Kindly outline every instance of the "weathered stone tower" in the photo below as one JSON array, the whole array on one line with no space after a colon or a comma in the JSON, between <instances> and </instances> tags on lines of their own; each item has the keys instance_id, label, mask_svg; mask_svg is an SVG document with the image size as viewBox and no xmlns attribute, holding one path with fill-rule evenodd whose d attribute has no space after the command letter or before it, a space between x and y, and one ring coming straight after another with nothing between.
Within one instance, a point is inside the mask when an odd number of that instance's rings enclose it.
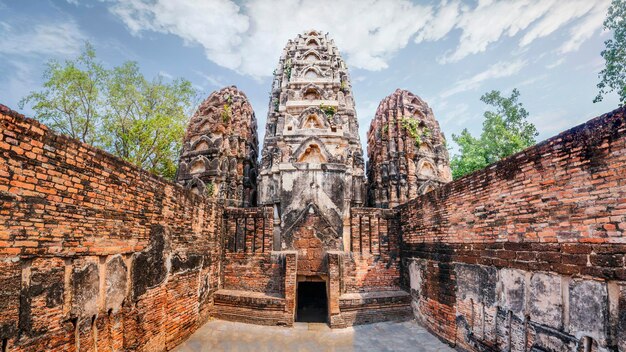
<instances>
[{"instance_id":1,"label":"weathered stone tower","mask_svg":"<svg viewBox=\"0 0 626 352\"><path fill-rule=\"evenodd\" d=\"M312 221L318 230L316 236L322 240L326 249L343 249L347 244L350 220L350 206L361 206L364 201L364 169L363 154L358 133L358 126L347 68L332 40L317 31L309 31L289 41L275 70L259 177L259 205L273 206L275 219L274 249L295 249L293 234L304 223Z\"/></svg>"},{"instance_id":2,"label":"weathered stone tower","mask_svg":"<svg viewBox=\"0 0 626 352\"><path fill-rule=\"evenodd\" d=\"M256 118L246 95L233 85L212 93L199 107L191 119L184 138L177 178L178 182L200 194L224 200L227 206L247 207L256 205L256 184L258 145Z\"/></svg>"},{"instance_id":3,"label":"weathered stone tower","mask_svg":"<svg viewBox=\"0 0 626 352\"><path fill-rule=\"evenodd\" d=\"M409 91L397 89L394 93L382 100L379 105L375 117L372 121L368 133L368 204L373 207L392 208L452 180L445 138L432 111L424 101Z\"/></svg>"}]
</instances>

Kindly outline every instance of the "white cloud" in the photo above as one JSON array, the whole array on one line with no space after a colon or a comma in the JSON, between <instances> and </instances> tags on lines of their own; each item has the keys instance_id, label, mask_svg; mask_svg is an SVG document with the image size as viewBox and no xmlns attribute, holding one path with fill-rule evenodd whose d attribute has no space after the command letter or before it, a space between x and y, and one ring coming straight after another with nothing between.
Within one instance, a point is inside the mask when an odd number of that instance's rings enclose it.
<instances>
[{"instance_id":1,"label":"white cloud","mask_svg":"<svg viewBox=\"0 0 626 352\"><path fill-rule=\"evenodd\" d=\"M358 119L360 139L363 144L367 144L367 132L369 131L370 125L373 120L378 107L381 101L371 100L361 101L357 100L355 107Z\"/></svg>"},{"instance_id":2,"label":"white cloud","mask_svg":"<svg viewBox=\"0 0 626 352\"><path fill-rule=\"evenodd\" d=\"M600 71L600 70L604 68L606 63L604 58L602 56L598 55L591 59L591 61L585 62L574 67L573 68L574 71L593 72L595 73Z\"/></svg>"},{"instance_id":3,"label":"white cloud","mask_svg":"<svg viewBox=\"0 0 626 352\"><path fill-rule=\"evenodd\" d=\"M475 8L463 5L454 27L462 30L459 46L440 61L443 63L459 61L469 55L484 52L489 45L499 40L504 36L513 37L525 31L519 42L520 47L526 46L538 39L549 35L573 21L582 18L585 29L578 26L570 31L571 38L562 51L570 49L575 51L582 42L591 37L594 31L602 25L602 19L611 0L512 0L502 1L480 0Z\"/></svg>"},{"instance_id":4,"label":"white cloud","mask_svg":"<svg viewBox=\"0 0 626 352\"><path fill-rule=\"evenodd\" d=\"M448 125L454 123L455 126L461 126L470 119L471 115L469 112L469 105L462 103L457 104L450 108L448 108L446 103L443 108L440 109L440 112L436 114L436 118L443 124Z\"/></svg>"},{"instance_id":5,"label":"white cloud","mask_svg":"<svg viewBox=\"0 0 626 352\"><path fill-rule=\"evenodd\" d=\"M166 71L162 70L160 71L159 71L158 75L168 80L172 80L174 79L173 75Z\"/></svg>"},{"instance_id":6,"label":"white cloud","mask_svg":"<svg viewBox=\"0 0 626 352\"><path fill-rule=\"evenodd\" d=\"M575 50L601 26L603 17L610 0L478 0L477 5L468 5L458 0L443 0L433 5L421 5L405 0L392 1L386 0L250 0L238 3L233 0L110 0L112 12L122 20L133 34L139 35L143 32L152 31L180 36L186 44L202 46L208 59L222 66L257 78L270 75L269 67L274 67L287 40L307 29L313 28L330 32L350 66L370 70L387 69L389 59L412 40L417 43L440 40L457 31L460 32L459 44L440 60L441 63L454 62L488 49L489 45L506 37L520 36L519 45L524 47L577 21L576 27L569 29L568 38L559 51L566 52Z\"/></svg>"},{"instance_id":7,"label":"white cloud","mask_svg":"<svg viewBox=\"0 0 626 352\"><path fill-rule=\"evenodd\" d=\"M522 60L511 62L499 62L493 65L486 70L479 73L469 78L460 80L449 89L440 93L439 98L446 98L459 93L479 88L482 84L484 82L491 79L507 77L518 73L526 64L526 62Z\"/></svg>"},{"instance_id":8,"label":"white cloud","mask_svg":"<svg viewBox=\"0 0 626 352\"><path fill-rule=\"evenodd\" d=\"M611 2L608 0L604 0L597 3L587 17L583 18L580 22L575 24L570 30L570 39L559 48L559 52L563 54L575 51L579 49L583 42L592 37L596 31L600 30L603 26L603 22Z\"/></svg>"},{"instance_id":9,"label":"white cloud","mask_svg":"<svg viewBox=\"0 0 626 352\"><path fill-rule=\"evenodd\" d=\"M543 17L537 21L523 37L520 41L520 46L525 46L537 39L547 36L551 34L569 22L585 15L597 5L593 1L585 0L570 0L566 2L561 1L553 2Z\"/></svg>"},{"instance_id":10,"label":"white cloud","mask_svg":"<svg viewBox=\"0 0 626 352\"><path fill-rule=\"evenodd\" d=\"M547 65L546 66L547 69L552 69L557 67L561 65L565 62L565 58L563 56L555 61Z\"/></svg>"},{"instance_id":11,"label":"white cloud","mask_svg":"<svg viewBox=\"0 0 626 352\"><path fill-rule=\"evenodd\" d=\"M126 0L115 3L111 9L113 13L120 17L134 35L147 30L177 35L185 40L189 44L199 44L204 47L207 57L219 65L235 70L241 63L241 56L235 49L242 44L242 34L249 29L249 22L247 17L239 13L240 7L230 1L211 0L205 1L198 0L188 1L162 0L149 2L141 0Z\"/></svg>"},{"instance_id":12,"label":"white cloud","mask_svg":"<svg viewBox=\"0 0 626 352\"><path fill-rule=\"evenodd\" d=\"M485 51L489 44L497 41L503 36L513 36L530 25L536 19L543 15L551 2L557 0L541 1L522 0L500 1L481 0L474 9L464 5L457 21L456 28L461 29L460 43L454 52L445 57L441 62L455 62L469 55Z\"/></svg>"},{"instance_id":13,"label":"white cloud","mask_svg":"<svg viewBox=\"0 0 626 352\"><path fill-rule=\"evenodd\" d=\"M536 83L546 79L548 76L547 74L543 74L538 76L528 78L528 79L522 81L515 85L519 88L520 87L532 85ZM516 87L512 87L508 90L511 90Z\"/></svg>"},{"instance_id":14,"label":"white cloud","mask_svg":"<svg viewBox=\"0 0 626 352\"><path fill-rule=\"evenodd\" d=\"M457 1L451 1L443 0L439 6L435 11L434 15L428 18L429 22L424 26L423 30L418 33L415 39L416 44L424 41L436 41L443 38L454 28L457 23L461 8L461 4Z\"/></svg>"},{"instance_id":15,"label":"white cloud","mask_svg":"<svg viewBox=\"0 0 626 352\"><path fill-rule=\"evenodd\" d=\"M31 91L36 85L36 80L33 74L33 65L22 60L18 59L9 59L11 60L2 61L3 67L0 71L0 96L2 96L4 104L12 104L10 107L16 109L19 101ZM26 108L27 112L31 111L28 106Z\"/></svg>"},{"instance_id":16,"label":"white cloud","mask_svg":"<svg viewBox=\"0 0 626 352\"><path fill-rule=\"evenodd\" d=\"M28 94L33 88L40 85L40 76L43 69L43 62L51 58L64 58L77 55L80 51L84 42L87 38L73 20L46 22L40 22L35 25L12 18L4 22L0 22L0 36L2 40L0 47L0 94L6 104L11 104L13 108L17 108L19 100ZM33 111L27 106L24 111L29 115Z\"/></svg>"},{"instance_id":17,"label":"white cloud","mask_svg":"<svg viewBox=\"0 0 626 352\"><path fill-rule=\"evenodd\" d=\"M0 35L3 39L0 49L0 54L26 56L68 56L73 55L79 52L86 38L82 33L75 22L71 21L66 22L48 23L39 24L33 27L17 28L7 23L3 22L0 27Z\"/></svg>"},{"instance_id":18,"label":"white cloud","mask_svg":"<svg viewBox=\"0 0 626 352\"><path fill-rule=\"evenodd\" d=\"M405 47L414 35L425 27L425 21L432 17L430 8L413 4L409 1L361 0L336 1L332 0L302 0L298 1L284 0L269 1L263 0L251 0L240 6L229 0L188 1L162 0L153 1L141 0L117 1L111 9L126 25L132 33L138 35L145 30L178 35L188 44L199 44L204 48L207 58L221 66L257 77L266 76L272 73L267 67L274 67L287 40L308 29L314 28L330 32L351 66L371 70L387 68L387 61L396 51Z\"/></svg>"},{"instance_id":19,"label":"white cloud","mask_svg":"<svg viewBox=\"0 0 626 352\"><path fill-rule=\"evenodd\" d=\"M375 114L380 103L380 101L372 100L368 100L361 102L357 102L356 108L357 112L358 119L360 123L367 123L366 129L370 128L369 127L369 123L373 118Z\"/></svg>"},{"instance_id":20,"label":"white cloud","mask_svg":"<svg viewBox=\"0 0 626 352\"><path fill-rule=\"evenodd\" d=\"M571 117L566 109L560 108L555 108L540 112L529 115L529 121L535 125L540 134L538 141L547 138L563 131L568 128L573 126L572 119L577 120L582 118L578 116Z\"/></svg>"}]
</instances>

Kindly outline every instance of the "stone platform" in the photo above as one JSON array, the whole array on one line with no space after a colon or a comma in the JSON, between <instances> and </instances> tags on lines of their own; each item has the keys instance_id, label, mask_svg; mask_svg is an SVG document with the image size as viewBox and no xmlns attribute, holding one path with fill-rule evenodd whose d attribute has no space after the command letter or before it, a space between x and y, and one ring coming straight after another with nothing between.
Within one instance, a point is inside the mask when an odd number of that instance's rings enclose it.
<instances>
[{"instance_id":1,"label":"stone platform","mask_svg":"<svg viewBox=\"0 0 626 352\"><path fill-rule=\"evenodd\" d=\"M455 351L429 333L414 321L398 322L387 322L363 325L342 329L330 329L326 324L314 323L295 323L292 328L269 326L262 326L217 320L213 320L206 323L173 351L178 352L225 351L253 351L257 352L268 351L417 351L427 352L432 351Z\"/></svg>"},{"instance_id":2,"label":"stone platform","mask_svg":"<svg viewBox=\"0 0 626 352\"><path fill-rule=\"evenodd\" d=\"M270 295L258 292L254 292L237 290L225 290L223 289L216 292L214 298L214 303L216 308L215 317L219 319L264 325L269 325L288 326L292 324L293 318L285 311L286 299L277 295Z\"/></svg>"}]
</instances>

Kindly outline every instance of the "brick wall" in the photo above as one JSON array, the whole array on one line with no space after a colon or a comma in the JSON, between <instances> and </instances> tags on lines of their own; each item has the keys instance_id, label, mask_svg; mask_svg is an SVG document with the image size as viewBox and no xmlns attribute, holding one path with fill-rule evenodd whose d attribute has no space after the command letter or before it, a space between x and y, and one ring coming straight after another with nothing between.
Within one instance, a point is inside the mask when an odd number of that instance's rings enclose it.
<instances>
[{"instance_id":1,"label":"brick wall","mask_svg":"<svg viewBox=\"0 0 626 352\"><path fill-rule=\"evenodd\" d=\"M258 208L226 208L224 212L224 242L225 248L223 262L223 288L230 290L240 290L266 293L271 294L284 294L284 264L280 261L278 256L272 256L273 213L271 207Z\"/></svg>"},{"instance_id":2,"label":"brick wall","mask_svg":"<svg viewBox=\"0 0 626 352\"><path fill-rule=\"evenodd\" d=\"M626 241L626 128L625 109L619 109L572 129L482 170L455 181L399 207L402 234L403 280L411 289L415 314L429 329L456 346L470 350L522 350L533 347L542 350L574 350L588 343L593 347L626 349L625 263Z\"/></svg>"},{"instance_id":3,"label":"brick wall","mask_svg":"<svg viewBox=\"0 0 626 352\"><path fill-rule=\"evenodd\" d=\"M94 350L138 350L161 351L171 349L197 328L210 315L213 293L219 285L220 230L222 215L221 207L99 150L52 132L43 125L0 105L0 313L0 338L10 351L41 350Z\"/></svg>"},{"instance_id":4,"label":"brick wall","mask_svg":"<svg viewBox=\"0 0 626 352\"><path fill-rule=\"evenodd\" d=\"M351 222L350 253L345 253L342 268L342 293L392 290L399 288L399 274L400 264L398 240L399 224L397 217L399 212L393 210L370 208L351 208Z\"/></svg>"},{"instance_id":5,"label":"brick wall","mask_svg":"<svg viewBox=\"0 0 626 352\"><path fill-rule=\"evenodd\" d=\"M231 290L240 290L257 292L261 292L269 294L283 294L284 290L284 263L281 262L278 257L274 256L269 252L260 254L226 253L223 266L223 288Z\"/></svg>"},{"instance_id":6,"label":"brick wall","mask_svg":"<svg viewBox=\"0 0 626 352\"><path fill-rule=\"evenodd\" d=\"M224 225L226 230L224 235L225 239L225 247L227 253L244 253L248 254L267 253L271 252L273 243L273 211L271 207L248 208L230 208L225 208L224 215Z\"/></svg>"}]
</instances>

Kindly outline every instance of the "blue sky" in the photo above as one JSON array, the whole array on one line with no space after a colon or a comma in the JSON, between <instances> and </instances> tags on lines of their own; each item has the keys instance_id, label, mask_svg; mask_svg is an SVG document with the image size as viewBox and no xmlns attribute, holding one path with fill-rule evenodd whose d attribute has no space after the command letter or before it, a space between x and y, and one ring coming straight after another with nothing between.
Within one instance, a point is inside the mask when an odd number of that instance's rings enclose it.
<instances>
[{"instance_id":1,"label":"blue sky","mask_svg":"<svg viewBox=\"0 0 626 352\"><path fill-rule=\"evenodd\" d=\"M259 124L259 138L263 137L272 74L286 41L304 30L315 29L330 33L348 64L352 80L362 141L380 100L398 88L408 89L428 102L448 139L465 128L476 134L480 132L485 105L478 98L494 88L508 95L514 87L520 89L522 101L539 131L541 140L617 107L617 95L608 95L602 103L591 103L596 93L597 75L604 63L600 53L611 34L601 29L610 0L554 0L474 1L318 0L314 1L262 0L237 1L225 0L102 0L0 0L0 102L16 110L20 98L41 87L45 62L51 58L60 59L77 57L86 39L94 45L99 59L109 67L130 60L137 61L146 76L183 77L191 81L205 96L226 85L236 84L250 99ZM22 112L32 115L30 108L26 106Z\"/></svg>"}]
</instances>

